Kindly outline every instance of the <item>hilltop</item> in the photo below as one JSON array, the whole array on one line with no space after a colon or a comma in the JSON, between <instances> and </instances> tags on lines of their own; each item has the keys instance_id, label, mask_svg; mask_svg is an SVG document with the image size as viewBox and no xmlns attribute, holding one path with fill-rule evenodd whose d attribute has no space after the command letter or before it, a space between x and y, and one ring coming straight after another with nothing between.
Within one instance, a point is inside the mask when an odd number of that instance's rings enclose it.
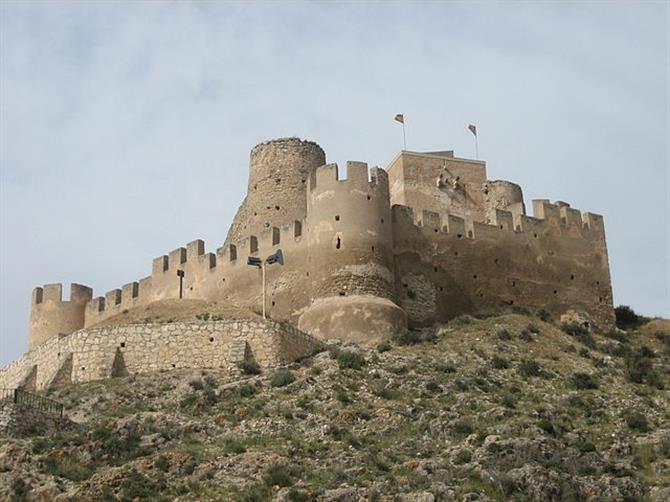
<instances>
[{"instance_id":1,"label":"hilltop","mask_svg":"<svg viewBox=\"0 0 670 502\"><path fill-rule=\"evenodd\" d=\"M75 429L44 437L37 431L22 437L4 437L0 443L0 498L12 500L118 500L361 501L506 500L535 501L670 500L670 322L657 320L625 333L591 334L576 326L560 327L548 319L519 314L507 314L482 318L463 316L437 328L410 332L398 340L369 350L352 344L331 343L326 350L283 369L261 372L250 363L236 371L210 370L162 372L65 386L44 394L65 404L67 416L79 424Z\"/></svg>"}]
</instances>

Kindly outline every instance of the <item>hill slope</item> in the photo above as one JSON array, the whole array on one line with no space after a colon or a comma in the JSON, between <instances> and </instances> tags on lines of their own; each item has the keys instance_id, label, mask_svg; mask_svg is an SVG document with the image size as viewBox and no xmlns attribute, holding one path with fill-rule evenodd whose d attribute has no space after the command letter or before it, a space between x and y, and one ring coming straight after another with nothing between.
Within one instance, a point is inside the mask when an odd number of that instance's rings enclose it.
<instances>
[{"instance_id":1,"label":"hill slope","mask_svg":"<svg viewBox=\"0 0 670 502\"><path fill-rule=\"evenodd\" d=\"M332 344L331 349L284 370L257 375L231 374L221 371L177 371L68 386L51 393L51 397L66 403L68 416L81 423L79 430L48 437L1 438L0 447L0 498L20 500L304 500L357 501L508 500L531 501L574 500L668 500L670 496L670 398L666 389L670 364L670 333L662 322L655 329L608 337L561 331L556 325L518 314L480 319L461 317L435 331L414 332L400 343L384 345L375 350Z\"/></svg>"}]
</instances>

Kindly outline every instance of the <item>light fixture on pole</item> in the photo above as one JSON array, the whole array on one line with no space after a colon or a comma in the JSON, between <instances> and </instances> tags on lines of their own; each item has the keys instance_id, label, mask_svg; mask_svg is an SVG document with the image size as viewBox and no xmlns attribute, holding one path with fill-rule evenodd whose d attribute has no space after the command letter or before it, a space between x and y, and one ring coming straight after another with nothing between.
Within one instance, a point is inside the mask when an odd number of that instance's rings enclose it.
<instances>
[{"instance_id":1,"label":"light fixture on pole","mask_svg":"<svg viewBox=\"0 0 670 502\"><path fill-rule=\"evenodd\" d=\"M253 256L249 256L247 260L248 265L260 268L262 272L262 311L263 319L266 319L266 273L265 269L266 263L270 265L275 263L284 264L282 251L279 248L275 253L269 256L264 260L258 257Z\"/></svg>"}]
</instances>

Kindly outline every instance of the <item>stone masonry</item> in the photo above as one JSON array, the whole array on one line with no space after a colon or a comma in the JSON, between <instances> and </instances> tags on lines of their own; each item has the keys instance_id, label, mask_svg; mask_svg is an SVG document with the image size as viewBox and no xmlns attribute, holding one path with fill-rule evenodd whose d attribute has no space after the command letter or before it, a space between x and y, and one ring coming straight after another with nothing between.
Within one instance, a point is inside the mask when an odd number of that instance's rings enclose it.
<instances>
[{"instance_id":1,"label":"stone masonry","mask_svg":"<svg viewBox=\"0 0 670 502\"><path fill-rule=\"evenodd\" d=\"M94 298L90 288L73 283L69 299L63 299L61 284L49 284L34 289L31 310L28 360L20 376L9 367L3 374L18 385L24 379L35 380L37 388L71 369L72 381L108 376L111 372L155 370L187 365L217 367L244 356L249 345L254 358L266 366L303 355L305 348L292 349L306 333L320 339L339 338L372 345L408 328L428 326L457 316L515 306L546 310L557 318L571 309L587 312L603 330L613 327L612 295L603 216L578 211L564 201L532 200L533 216L527 215L521 186L506 180L487 180L485 161L458 158L450 151L400 152L385 170L359 162L347 162L345 177L336 163L326 163L325 153L318 144L292 137L263 142L251 150L248 191L221 247L209 253L200 239L153 259L151 274ZM249 324L143 326L95 328L100 323L160 301L179 298L179 279L183 276L183 298L216 302L255 312L261 312L261 269L247 265L248 257L265 258L281 249L285 263L266 266L266 305L269 318L282 323L271 333L261 328L262 335L239 331L251 328Z\"/></svg>"}]
</instances>

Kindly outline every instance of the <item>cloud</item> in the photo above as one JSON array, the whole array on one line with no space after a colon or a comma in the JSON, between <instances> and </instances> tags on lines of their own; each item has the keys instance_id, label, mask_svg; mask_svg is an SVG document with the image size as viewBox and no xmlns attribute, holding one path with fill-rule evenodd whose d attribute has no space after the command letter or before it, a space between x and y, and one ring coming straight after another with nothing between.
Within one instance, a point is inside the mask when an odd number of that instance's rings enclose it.
<instances>
[{"instance_id":1,"label":"cloud","mask_svg":"<svg viewBox=\"0 0 670 502\"><path fill-rule=\"evenodd\" d=\"M294 134L320 142L332 161L361 160L385 166L402 146L402 135L391 117L400 110L406 114L410 149L454 149L464 157L474 154L466 123L476 121L480 132L480 155L488 161L489 177L510 179L523 185L526 198L562 199L581 209L605 214L615 299L648 314L670 315L668 267L668 152L667 5L605 3L582 5L475 4L165 3L3 3L0 52L0 231L0 365L18 356L26 347L28 307L32 287L48 282L83 282L99 294L149 273L151 259L196 238L204 238L210 251L221 244L246 187L248 150L261 140Z\"/></svg>"}]
</instances>

